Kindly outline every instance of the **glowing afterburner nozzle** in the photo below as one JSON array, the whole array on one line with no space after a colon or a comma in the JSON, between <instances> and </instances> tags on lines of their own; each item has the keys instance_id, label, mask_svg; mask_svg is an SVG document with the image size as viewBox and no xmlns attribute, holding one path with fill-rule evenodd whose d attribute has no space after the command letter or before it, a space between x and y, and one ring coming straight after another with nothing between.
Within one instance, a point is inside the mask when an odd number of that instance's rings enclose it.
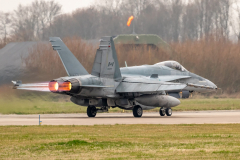
<instances>
[{"instance_id":1,"label":"glowing afterburner nozzle","mask_svg":"<svg viewBox=\"0 0 240 160\"><path fill-rule=\"evenodd\" d=\"M65 92L71 91L72 87L72 86L71 82L65 82L61 83L59 87L59 91L67 91Z\"/></svg>"},{"instance_id":2,"label":"glowing afterburner nozzle","mask_svg":"<svg viewBox=\"0 0 240 160\"><path fill-rule=\"evenodd\" d=\"M49 90L52 92L57 92L59 90L59 86L58 82L52 81L54 82L49 82Z\"/></svg>"}]
</instances>

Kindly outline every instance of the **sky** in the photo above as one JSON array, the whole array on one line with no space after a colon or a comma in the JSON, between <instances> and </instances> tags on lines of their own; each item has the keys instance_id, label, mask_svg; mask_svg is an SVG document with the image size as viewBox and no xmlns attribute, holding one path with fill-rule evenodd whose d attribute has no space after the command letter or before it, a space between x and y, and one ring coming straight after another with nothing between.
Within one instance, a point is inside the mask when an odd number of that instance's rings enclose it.
<instances>
[{"instance_id":1,"label":"sky","mask_svg":"<svg viewBox=\"0 0 240 160\"><path fill-rule=\"evenodd\" d=\"M78 8L81 8L90 6L96 0L54 0L57 2L61 4L62 6L63 13L68 13L73 11ZM26 5L30 4L35 0L0 0L0 11L6 12L10 12L14 10L18 7L19 4Z\"/></svg>"}]
</instances>

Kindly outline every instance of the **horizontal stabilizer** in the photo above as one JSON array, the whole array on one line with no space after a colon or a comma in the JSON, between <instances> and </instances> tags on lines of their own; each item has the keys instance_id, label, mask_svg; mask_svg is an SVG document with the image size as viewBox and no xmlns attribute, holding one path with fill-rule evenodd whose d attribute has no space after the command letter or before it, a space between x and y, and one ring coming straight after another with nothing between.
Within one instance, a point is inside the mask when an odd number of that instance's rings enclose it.
<instances>
[{"instance_id":1,"label":"horizontal stabilizer","mask_svg":"<svg viewBox=\"0 0 240 160\"><path fill-rule=\"evenodd\" d=\"M59 37L51 37L49 41L51 42L53 49L57 51L61 60L68 75L69 76L75 76L84 75L88 75L88 73L84 67L82 65L72 53Z\"/></svg>"}]
</instances>

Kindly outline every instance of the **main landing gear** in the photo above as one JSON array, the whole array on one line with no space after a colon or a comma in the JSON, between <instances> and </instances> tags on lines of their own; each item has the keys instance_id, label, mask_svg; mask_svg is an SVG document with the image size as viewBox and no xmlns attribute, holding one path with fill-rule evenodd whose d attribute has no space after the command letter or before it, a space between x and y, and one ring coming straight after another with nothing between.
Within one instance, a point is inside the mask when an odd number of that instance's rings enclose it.
<instances>
[{"instance_id":1,"label":"main landing gear","mask_svg":"<svg viewBox=\"0 0 240 160\"><path fill-rule=\"evenodd\" d=\"M95 106L92 105L88 106L87 111L88 118L89 117L95 117L97 113L109 112L108 111L109 107L105 106L103 106L100 108L96 108Z\"/></svg>"},{"instance_id":2,"label":"main landing gear","mask_svg":"<svg viewBox=\"0 0 240 160\"><path fill-rule=\"evenodd\" d=\"M166 108L160 108L159 112L160 114L160 116L166 116L164 115L171 116L172 114L172 110L173 109L169 108L164 109Z\"/></svg>"},{"instance_id":3,"label":"main landing gear","mask_svg":"<svg viewBox=\"0 0 240 160\"><path fill-rule=\"evenodd\" d=\"M141 117L143 112L142 107L138 105L136 105L135 107L134 105L133 112L134 117Z\"/></svg>"},{"instance_id":4,"label":"main landing gear","mask_svg":"<svg viewBox=\"0 0 240 160\"><path fill-rule=\"evenodd\" d=\"M95 117L97 113L97 110L95 106L88 106L87 111L88 118L89 117Z\"/></svg>"}]
</instances>

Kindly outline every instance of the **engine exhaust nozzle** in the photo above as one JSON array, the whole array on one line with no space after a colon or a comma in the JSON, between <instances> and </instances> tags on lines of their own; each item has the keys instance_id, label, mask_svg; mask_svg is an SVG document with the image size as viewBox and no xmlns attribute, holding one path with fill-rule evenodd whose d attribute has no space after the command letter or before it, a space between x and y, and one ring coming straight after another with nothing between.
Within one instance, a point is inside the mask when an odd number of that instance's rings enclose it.
<instances>
[{"instance_id":1,"label":"engine exhaust nozzle","mask_svg":"<svg viewBox=\"0 0 240 160\"><path fill-rule=\"evenodd\" d=\"M53 81L49 82L49 85L48 86L50 91L53 92L58 92L59 88L59 85L57 81Z\"/></svg>"}]
</instances>

